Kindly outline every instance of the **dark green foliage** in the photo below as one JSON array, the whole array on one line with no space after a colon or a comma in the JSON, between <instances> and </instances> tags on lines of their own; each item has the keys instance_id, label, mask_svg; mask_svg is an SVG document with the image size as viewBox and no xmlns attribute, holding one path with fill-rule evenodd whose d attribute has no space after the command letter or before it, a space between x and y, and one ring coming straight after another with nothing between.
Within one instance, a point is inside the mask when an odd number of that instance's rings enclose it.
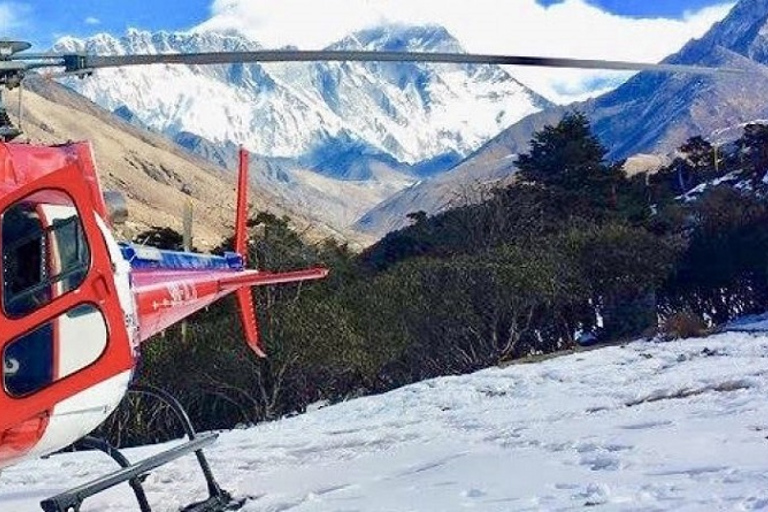
<instances>
[{"instance_id":1,"label":"dark green foliage","mask_svg":"<svg viewBox=\"0 0 768 512\"><path fill-rule=\"evenodd\" d=\"M575 112L566 115L558 125L545 127L534 135L529 153L520 155L517 164L523 178L541 185L571 191L582 192L590 184L601 184L605 173L602 165L607 151L590 131L589 122L583 114Z\"/></svg>"},{"instance_id":2,"label":"dark green foliage","mask_svg":"<svg viewBox=\"0 0 768 512\"><path fill-rule=\"evenodd\" d=\"M768 209L763 201L750 196L746 196L728 187L717 187L690 208L690 222L689 243L673 274L665 284L662 293L664 315L670 315L679 310L688 310L703 317L716 325L743 314L763 312L768 304Z\"/></svg>"},{"instance_id":3,"label":"dark green foliage","mask_svg":"<svg viewBox=\"0 0 768 512\"><path fill-rule=\"evenodd\" d=\"M591 132L589 122L583 114L576 112L566 115L558 125L546 127L535 134L531 142L530 152L519 156L517 163L522 178L546 188L573 214L588 214L590 210L611 208L617 206L617 189L622 176L621 165L609 165L604 162L607 151Z\"/></svg>"},{"instance_id":4,"label":"dark green foliage","mask_svg":"<svg viewBox=\"0 0 768 512\"><path fill-rule=\"evenodd\" d=\"M693 173L700 179L697 181L704 181L712 176L712 172L714 169L715 158L714 147L710 143L698 135L688 139L679 149L686 157L688 163Z\"/></svg>"},{"instance_id":5,"label":"dark green foliage","mask_svg":"<svg viewBox=\"0 0 768 512\"><path fill-rule=\"evenodd\" d=\"M308 246L285 219L264 212L249 221L248 263L263 269L284 270L323 264L332 269L329 278L317 283L261 288L255 291L262 336L270 358L261 361L245 348L233 301L223 301L193 319L185 342L176 327L146 346L141 379L169 390L182 399L199 428L222 428L269 419L301 411L317 400L334 401L389 389L429 377L468 372L522 356L550 352L571 346L577 332L593 332L603 341L631 338L654 330L660 316L671 333L691 332L689 318L718 324L739 314L762 311L768 303L768 215L757 169L768 162L768 128L750 124L735 153L718 156L716 148L700 137L692 137L680 149L680 157L657 173L626 176L619 165L605 162L605 152L582 114L572 113L533 136L530 152L519 157L521 179L512 186L490 192L486 200L431 216L419 211L408 215L412 225L390 234L358 256L334 241ZM141 402L139 434L125 436L126 418L117 414L110 427L131 441L179 433L160 408ZM675 198L712 179L743 169L758 192L752 196L725 186L708 188L697 201L685 202ZM169 248L181 241L159 227L148 237ZM220 249L232 248L231 237Z\"/></svg>"},{"instance_id":6,"label":"dark green foliage","mask_svg":"<svg viewBox=\"0 0 768 512\"><path fill-rule=\"evenodd\" d=\"M681 155L675 158L671 164L649 178L654 188L654 201L669 201L675 196L684 194L695 187L716 177L720 173L719 165L715 166L716 156L714 147L700 136L696 136L688 139L678 150Z\"/></svg>"},{"instance_id":7,"label":"dark green foliage","mask_svg":"<svg viewBox=\"0 0 768 512\"><path fill-rule=\"evenodd\" d=\"M768 169L768 126L762 124L752 123L745 126L744 133L740 142L741 150L746 157L746 164L753 178L753 182L757 182Z\"/></svg>"},{"instance_id":8,"label":"dark green foliage","mask_svg":"<svg viewBox=\"0 0 768 512\"><path fill-rule=\"evenodd\" d=\"M541 248L524 249L516 246L502 246L488 253L443 260L417 260L396 268L394 275L408 301L402 304L400 314L406 318L406 329L411 339L404 359L411 371L413 380L449 373L464 373L536 351L548 352L572 343L572 328L578 321L574 313L587 298L586 287L578 270L556 256L552 251ZM546 333L545 342L540 339L541 333Z\"/></svg>"},{"instance_id":9,"label":"dark green foliage","mask_svg":"<svg viewBox=\"0 0 768 512\"><path fill-rule=\"evenodd\" d=\"M183 250L183 236L179 233L171 228L165 227L152 226L149 230L144 231L134 237L133 241L140 244L168 250Z\"/></svg>"},{"instance_id":10,"label":"dark green foliage","mask_svg":"<svg viewBox=\"0 0 768 512\"><path fill-rule=\"evenodd\" d=\"M586 226L566 232L561 238L562 254L580 269L590 289L590 303L595 306L603 318L602 338L613 339L637 336L654 327L656 323L655 292L672 269L678 249L671 239L656 236L642 228L635 228L622 224L608 224L604 226Z\"/></svg>"}]
</instances>

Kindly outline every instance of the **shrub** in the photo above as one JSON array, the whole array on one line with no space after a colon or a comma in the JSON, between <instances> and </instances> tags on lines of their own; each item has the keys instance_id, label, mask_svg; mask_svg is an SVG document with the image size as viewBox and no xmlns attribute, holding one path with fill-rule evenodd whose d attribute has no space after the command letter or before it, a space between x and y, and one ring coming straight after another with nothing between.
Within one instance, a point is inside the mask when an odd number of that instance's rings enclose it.
<instances>
[{"instance_id":1,"label":"shrub","mask_svg":"<svg viewBox=\"0 0 768 512\"><path fill-rule=\"evenodd\" d=\"M661 332L663 337L668 340L700 337L706 335L709 329L705 321L698 315L689 311L680 311L672 314L662 322Z\"/></svg>"}]
</instances>

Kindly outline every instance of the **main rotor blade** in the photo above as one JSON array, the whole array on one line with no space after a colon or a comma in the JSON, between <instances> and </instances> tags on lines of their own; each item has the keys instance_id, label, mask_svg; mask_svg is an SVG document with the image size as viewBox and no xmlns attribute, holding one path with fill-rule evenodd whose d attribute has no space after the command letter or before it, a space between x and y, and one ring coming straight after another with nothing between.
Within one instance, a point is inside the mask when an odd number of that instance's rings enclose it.
<instances>
[{"instance_id":1,"label":"main rotor blade","mask_svg":"<svg viewBox=\"0 0 768 512\"><path fill-rule=\"evenodd\" d=\"M62 56L67 73L104 68L156 64L180 64L195 65L270 62L341 62L345 61L366 62L417 62L471 64L485 64L544 67L640 71L657 71L681 73L710 74L725 72L741 72L735 69L717 68L689 65L640 63L623 61L561 58L506 55L406 52L333 51L262 50L264 51L208 53L101 56L96 55L76 54Z\"/></svg>"}]
</instances>

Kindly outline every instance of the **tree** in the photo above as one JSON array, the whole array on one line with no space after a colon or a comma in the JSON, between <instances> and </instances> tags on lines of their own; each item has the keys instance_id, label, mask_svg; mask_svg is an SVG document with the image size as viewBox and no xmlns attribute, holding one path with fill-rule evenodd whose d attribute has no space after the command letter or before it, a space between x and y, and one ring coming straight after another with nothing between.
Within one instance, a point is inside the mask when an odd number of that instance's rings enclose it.
<instances>
[{"instance_id":1,"label":"tree","mask_svg":"<svg viewBox=\"0 0 768 512\"><path fill-rule=\"evenodd\" d=\"M685 154L695 173L701 173L708 169L714 169L714 149L712 144L699 135L689 138L684 144L679 147L680 151Z\"/></svg>"},{"instance_id":2,"label":"tree","mask_svg":"<svg viewBox=\"0 0 768 512\"><path fill-rule=\"evenodd\" d=\"M411 221L412 224L419 224L423 223L427 220L428 216L426 212L421 210L415 212L409 213L405 216Z\"/></svg>"},{"instance_id":3,"label":"tree","mask_svg":"<svg viewBox=\"0 0 768 512\"><path fill-rule=\"evenodd\" d=\"M741 149L748 156L749 164L749 169L752 174L754 183L762 179L768 169L768 126L756 123L750 123L745 126L743 135L741 141Z\"/></svg>"},{"instance_id":4,"label":"tree","mask_svg":"<svg viewBox=\"0 0 768 512\"><path fill-rule=\"evenodd\" d=\"M530 142L531 148L529 152L519 156L517 164L523 179L547 188L562 196L567 207L577 209L585 206L589 208L603 208L615 206L618 182L621 177L620 166L608 164L604 161L607 151L592 133L589 121L583 113L574 112L565 115L556 126L546 126L540 131L536 133Z\"/></svg>"},{"instance_id":5,"label":"tree","mask_svg":"<svg viewBox=\"0 0 768 512\"><path fill-rule=\"evenodd\" d=\"M134 242L141 244L168 250L174 250L178 251L183 250L183 236L179 233L171 228L167 227L152 226L151 228L140 233L133 238Z\"/></svg>"},{"instance_id":6,"label":"tree","mask_svg":"<svg viewBox=\"0 0 768 512\"><path fill-rule=\"evenodd\" d=\"M580 270L590 289L590 301L603 319L603 334L606 339L635 336L656 325L655 291L669 274L677 255L675 246L671 241L654 235L645 229L612 223L599 226L590 225L576 227L562 234L552 245L562 246L563 257Z\"/></svg>"},{"instance_id":7,"label":"tree","mask_svg":"<svg viewBox=\"0 0 768 512\"><path fill-rule=\"evenodd\" d=\"M740 315L763 312L768 297L768 208L761 199L741 193L726 186L718 186L709 191L688 208L687 247L677 263L673 274L667 279L661 294L662 315L669 316L680 311L689 311L716 324L720 324Z\"/></svg>"}]
</instances>

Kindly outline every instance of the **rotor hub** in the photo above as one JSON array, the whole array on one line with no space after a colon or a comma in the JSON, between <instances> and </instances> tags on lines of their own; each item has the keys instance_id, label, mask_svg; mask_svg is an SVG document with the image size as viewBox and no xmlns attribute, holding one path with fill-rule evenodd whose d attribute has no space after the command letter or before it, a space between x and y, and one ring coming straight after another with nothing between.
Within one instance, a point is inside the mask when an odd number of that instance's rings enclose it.
<instances>
[{"instance_id":1,"label":"rotor hub","mask_svg":"<svg viewBox=\"0 0 768 512\"><path fill-rule=\"evenodd\" d=\"M22 63L13 61L14 55L29 49L32 45L28 42L3 39L0 39L0 141L7 142L17 137L22 133L20 129L14 126L2 100L2 87L11 89L20 86L26 66Z\"/></svg>"},{"instance_id":2,"label":"rotor hub","mask_svg":"<svg viewBox=\"0 0 768 512\"><path fill-rule=\"evenodd\" d=\"M0 59L5 60L17 53L24 51L32 47L31 43L23 41L17 41L0 39Z\"/></svg>"}]
</instances>

